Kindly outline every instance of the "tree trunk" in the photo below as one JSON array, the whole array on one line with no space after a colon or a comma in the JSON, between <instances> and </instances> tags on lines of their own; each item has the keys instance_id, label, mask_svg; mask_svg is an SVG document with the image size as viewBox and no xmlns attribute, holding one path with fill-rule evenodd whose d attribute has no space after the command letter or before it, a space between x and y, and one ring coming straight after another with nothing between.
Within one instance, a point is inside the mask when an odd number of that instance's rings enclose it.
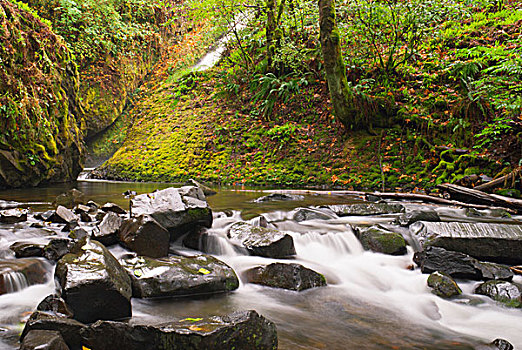
<instances>
[{"instance_id":1,"label":"tree trunk","mask_svg":"<svg viewBox=\"0 0 522 350\"><path fill-rule=\"evenodd\" d=\"M276 17L276 0L267 0L266 3L267 11L266 34L267 56L267 67L268 71L271 71L273 67L273 59L275 52L275 38L277 26Z\"/></svg>"},{"instance_id":2,"label":"tree trunk","mask_svg":"<svg viewBox=\"0 0 522 350\"><path fill-rule=\"evenodd\" d=\"M353 104L353 97L350 91L345 72L345 67L341 52L339 31L336 24L335 5L334 0L319 0L320 30L320 38L322 51L328 86L336 117L348 129L360 129L364 126L358 120L356 111Z\"/></svg>"}]
</instances>

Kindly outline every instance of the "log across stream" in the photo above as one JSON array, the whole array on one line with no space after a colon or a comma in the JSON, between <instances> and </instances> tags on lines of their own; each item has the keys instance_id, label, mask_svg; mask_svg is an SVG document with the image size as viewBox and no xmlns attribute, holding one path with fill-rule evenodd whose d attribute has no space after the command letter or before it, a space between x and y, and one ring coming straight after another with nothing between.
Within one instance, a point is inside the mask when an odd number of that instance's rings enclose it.
<instances>
[{"instance_id":1,"label":"log across stream","mask_svg":"<svg viewBox=\"0 0 522 350\"><path fill-rule=\"evenodd\" d=\"M207 198L214 215L214 222L208 232L213 238L206 250L232 267L240 278L239 288L233 292L204 298L192 298L132 299L132 313L131 324L149 324L227 314L239 310L253 309L276 324L280 349L462 349L479 348L497 338L505 338L517 348L522 347L522 314L520 309L506 307L485 296L472 293L480 282L468 280L456 280L464 293L456 299L446 300L432 294L426 284L428 274L422 274L419 268L412 269L413 248L409 246L405 255L392 256L364 250L352 227L361 227L378 224L391 225L401 213L359 216L354 215L340 216L331 214L321 217L307 217L297 213L296 208L363 202L359 197L324 193L303 195L291 201L270 201L257 203L253 201L267 192L220 190L217 195ZM49 274L47 282L34 284L28 287L21 282L18 291L0 295L0 349L16 349L22 322L42 299L54 291L53 264L44 261L39 267ZM276 259L250 255L235 248L225 236L231 225L239 221L247 221L254 225L264 222L269 226L288 233L294 240L296 255L290 259ZM245 271L253 267L276 262L300 264L324 275L328 285L298 292L248 283L244 277ZM86 182L70 184L85 193L85 197L100 203L113 202L127 209L129 201L121 194L127 190L145 193L170 186L165 184ZM407 211L428 207L437 212L443 222L477 222L519 226L521 217L514 215L510 218L494 216L486 210L474 211L437 204L423 204L401 201ZM67 188L63 185L44 188L11 190L0 192L0 199L8 201L41 203L30 207L34 212L50 209L50 202ZM8 247L23 236L16 234L17 224L0 224L0 253L3 260L15 259ZM179 240L170 246L171 254L193 255L199 252L183 246ZM127 253L121 246L109 247L113 255L119 258ZM522 277L514 276L514 282L521 283Z\"/></svg>"}]
</instances>

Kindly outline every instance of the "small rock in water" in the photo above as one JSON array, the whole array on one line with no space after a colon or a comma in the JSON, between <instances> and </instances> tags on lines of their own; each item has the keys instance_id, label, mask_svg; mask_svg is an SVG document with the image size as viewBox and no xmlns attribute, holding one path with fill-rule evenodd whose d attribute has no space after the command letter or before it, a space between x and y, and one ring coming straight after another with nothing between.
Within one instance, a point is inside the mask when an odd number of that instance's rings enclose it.
<instances>
[{"instance_id":1,"label":"small rock in water","mask_svg":"<svg viewBox=\"0 0 522 350\"><path fill-rule=\"evenodd\" d=\"M217 194L217 192L210 188L200 183L193 179L189 179L185 184L185 186L192 186L199 187L203 192L205 196L211 196Z\"/></svg>"},{"instance_id":2,"label":"small rock in water","mask_svg":"<svg viewBox=\"0 0 522 350\"><path fill-rule=\"evenodd\" d=\"M59 332L62 337L71 350L82 349L82 340L80 334L81 330L86 327L84 324L79 322L60 313L44 311L34 311L31 315L26 323L20 338L22 342L29 333L35 330L42 330L55 331Z\"/></svg>"},{"instance_id":3,"label":"small rock in water","mask_svg":"<svg viewBox=\"0 0 522 350\"><path fill-rule=\"evenodd\" d=\"M131 277L134 297L146 298L157 297L171 297L212 294L232 291L239 287L239 281L233 269L223 262L209 255L200 255L191 257L170 256L166 258L154 259L146 257L139 257L122 260L122 264Z\"/></svg>"},{"instance_id":4,"label":"small rock in water","mask_svg":"<svg viewBox=\"0 0 522 350\"><path fill-rule=\"evenodd\" d=\"M273 229L256 226L253 226L245 222L237 222L230 227L227 236L232 242L236 242L248 250L251 254L265 257L278 258L283 258L295 255L296 254L293 239L289 234Z\"/></svg>"},{"instance_id":5,"label":"small rock in water","mask_svg":"<svg viewBox=\"0 0 522 350\"><path fill-rule=\"evenodd\" d=\"M381 203L358 203L356 204L330 205L326 207L333 211L336 215L341 216L361 216L378 215L387 214L402 213L406 210L401 204Z\"/></svg>"},{"instance_id":6,"label":"small rock in water","mask_svg":"<svg viewBox=\"0 0 522 350\"><path fill-rule=\"evenodd\" d=\"M32 330L25 336L20 347L20 350L69 350L69 348L66 344L60 333L56 331L44 330Z\"/></svg>"},{"instance_id":7,"label":"small rock in water","mask_svg":"<svg viewBox=\"0 0 522 350\"><path fill-rule=\"evenodd\" d=\"M58 206L63 206L68 208L72 208L77 205L80 204L84 204L85 202L85 198L84 193L80 191L74 188L70 190L57 196L55 200L53 201L53 205Z\"/></svg>"},{"instance_id":8,"label":"small rock in water","mask_svg":"<svg viewBox=\"0 0 522 350\"><path fill-rule=\"evenodd\" d=\"M118 236L123 219L119 216L110 210L103 218L103 219L96 229L92 233L92 239L96 240L107 246L111 245L116 244L118 240Z\"/></svg>"},{"instance_id":9,"label":"small rock in water","mask_svg":"<svg viewBox=\"0 0 522 350\"><path fill-rule=\"evenodd\" d=\"M431 274L428 278L427 283L430 288L432 288L432 292L438 296L444 298L450 298L462 294L461 290L455 281L448 275L437 271Z\"/></svg>"},{"instance_id":10,"label":"small rock in water","mask_svg":"<svg viewBox=\"0 0 522 350\"><path fill-rule=\"evenodd\" d=\"M373 226L368 228L359 228L354 230L364 249L373 251L374 252L392 255L404 255L407 251L405 239L399 233L391 232L377 226Z\"/></svg>"},{"instance_id":11,"label":"small rock in water","mask_svg":"<svg viewBox=\"0 0 522 350\"><path fill-rule=\"evenodd\" d=\"M514 350L514 346L506 340L499 338L497 339L496 339L490 344L497 350Z\"/></svg>"},{"instance_id":12,"label":"small rock in water","mask_svg":"<svg viewBox=\"0 0 522 350\"><path fill-rule=\"evenodd\" d=\"M48 211L47 211L35 214L34 217L36 219L47 222L51 220L49 219L53 216L54 212L55 211L50 210Z\"/></svg>"},{"instance_id":13,"label":"small rock in water","mask_svg":"<svg viewBox=\"0 0 522 350\"><path fill-rule=\"evenodd\" d=\"M44 248L44 257L52 261L57 261L69 252L72 247L72 241L68 238L52 238L49 242Z\"/></svg>"},{"instance_id":14,"label":"small rock in water","mask_svg":"<svg viewBox=\"0 0 522 350\"><path fill-rule=\"evenodd\" d=\"M86 328L82 329L81 334L85 341L88 348L99 350L113 350L117 349L134 350L154 350L161 349L178 350L237 349L276 350L278 344L276 327L274 323L266 319L254 310L236 312L232 314L223 316L214 316L206 318L200 317L192 317L173 322L156 325L135 325L119 322L99 321Z\"/></svg>"},{"instance_id":15,"label":"small rock in water","mask_svg":"<svg viewBox=\"0 0 522 350\"><path fill-rule=\"evenodd\" d=\"M49 221L55 223L60 223L65 224L79 221L79 217L72 212L72 211L68 209L63 206L58 206L57 208L52 214L46 221Z\"/></svg>"},{"instance_id":16,"label":"small rock in water","mask_svg":"<svg viewBox=\"0 0 522 350\"><path fill-rule=\"evenodd\" d=\"M491 280L481 284L475 289L475 293L478 294L485 295L497 301L502 303L507 306L517 308L522 308L522 286L514 283L506 282L508 281Z\"/></svg>"},{"instance_id":17,"label":"small rock in water","mask_svg":"<svg viewBox=\"0 0 522 350\"><path fill-rule=\"evenodd\" d=\"M15 254L16 258L39 257L43 257L44 251L45 243L21 242L15 242L9 247Z\"/></svg>"},{"instance_id":18,"label":"small rock in water","mask_svg":"<svg viewBox=\"0 0 522 350\"><path fill-rule=\"evenodd\" d=\"M259 284L271 287L287 289L297 291L301 291L307 289L326 285L326 280L323 275L318 273L299 264L294 264L275 263L264 266L260 266L247 270L246 274L247 280L251 283Z\"/></svg>"},{"instance_id":19,"label":"small rock in water","mask_svg":"<svg viewBox=\"0 0 522 350\"><path fill-rule=\"evenodd\" d=\"M53 295L49 295L40 302L37 307L37 311L44 311L62 315L69 318L73 318L73 313L71 309L70 309L62 298L55 294L51 294Z\"/></svg>"},{"instance_id":20,"label":"small rock in water","mask_svg":"<svg viewBox=\"0 0 522 350\"><path fill-rule=\"evenodd\" d=\"M6 210L0 211L0 223L13 224L26 221L27 219L28 210L24 209L10 209Z\"/></svg>"},{"instance_id":21,"label":"small rock in water","mask_svg":"<svg viewBox=\"0 0 522 350\"><path fill-rule=\"evenodd\" d=\"M266 196L263 196L256 199L252 202L259 203L260 203L272 201L299 201L304 200L304 196L300 195L284 194L277 193L273 193Z\"/></svg>"},{"instance_id":22,"label":"small rock in water","mask_svg":"<svg viewBox=\"0 0 522 350\"><path fill-rule=\"evenodd\" d=\"M150 256L148 257L157 258L168 255L170 235L168 231L149 215L142 215L138 217L125 220L124 221L119 231L119 239L121 244L125 247L135 252L139 255Z\"/></svg>"},{"instance_id":23,"label":"small rock in water","mask_svg":"<svg viewBox=\"0 0 522 350\"><path fill-rule=\"evenodd\" d=\"M123 208L118 205L114 203L105 203L100 209L105 212L112 212L116 214L126 214L126 212Z\"/></svg>"},{"instance_id":24,"label":"small rock in water","mask_svg":"<svg viewBox=\"0 0 522 350\"><path fill-rule=\"evenodd\" d=\"M400 215L397 219L397 223L403 226L408 226L413 223L419 221L440 222L441 220L438 214L434 209L430 208L424 208L422 209L414 210Z\"/></svg>"},{"instance_id":25,"label":"small rock in water","mask_svg":"<svg viewBox=\"0 0 522 350\"><path fill-rule=\"evenodd\" d=\"M335 218L335 216L320 209L304 208L296 208L293 216L293 220L297 222L300 222L310 220L327 220Z\"/></svg>"}]
</instances>

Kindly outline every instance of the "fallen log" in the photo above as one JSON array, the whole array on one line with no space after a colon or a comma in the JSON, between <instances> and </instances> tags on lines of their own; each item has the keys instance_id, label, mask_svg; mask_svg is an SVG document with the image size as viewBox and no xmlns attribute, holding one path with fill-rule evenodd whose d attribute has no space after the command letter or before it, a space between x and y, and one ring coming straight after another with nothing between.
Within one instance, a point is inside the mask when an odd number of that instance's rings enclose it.
<instances>
[{"instance_id":1,"label":"fallen log","mask_svg":"<svg viewBox=\"0 0 522 350\"><path fill-rule=\"evenodd\" d=\"M331 195L342 195L359 197L365 199L370 196L372 196L384 199L407 200L413 200L431 203L454 206L466 208L487 209L503 209L510 213L517 213L517 210L503 206L495 206L472 203L466 203L455 200L451 200L436 196L411 193L378 192L349 191L345 190L334 191L319 190L266 190L262 192L274 193L297 194L305 195L308 194ZM243 191L249 192L253 190L244 190Z\"/></svg>"},{"instance_id":2,"label":"fallen log","mask_svg":"<svg viewBox=\"0 0 522 350\"><path fill-rule=\"evenodd\" d=\"M508 174L488 182L475 187L473 188L476 190L482 191L491 189L495 188L499 186L505 186L510 180L513 184L515 180L517 176L518 176L522 177L522 167L518 167L510 173Z\"/></svg>"},{"instance_id":3,"label":"fallen log","mask_svg":"<svg viewBox=\"0 0 522 350\"><path fill-rule=\"evenodd\" d=\"M460 201L483 205L498 206L512 209L522 214L522 200L493 194L489 194L475 189L466 188L461 186L446 183L436 186L441 190L450 194L450 198Z\"/></svg>"}]
</instances>

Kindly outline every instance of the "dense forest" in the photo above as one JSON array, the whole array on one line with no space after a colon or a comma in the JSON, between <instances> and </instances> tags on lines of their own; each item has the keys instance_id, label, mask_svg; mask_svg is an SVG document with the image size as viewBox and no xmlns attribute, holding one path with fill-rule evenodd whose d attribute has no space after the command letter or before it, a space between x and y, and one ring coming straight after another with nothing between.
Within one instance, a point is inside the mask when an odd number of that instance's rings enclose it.
<instances>
[{"instance_id":1,"label":"dense forest","mask_svg":"<svg viewBox=\"0 0 522 350\"><path fill-rule=\"evenodd\" d=\"M343 2L290 0L244 3L231 0L194 2L120 0L103 1L37 0L22 2L3 0L0 14L2 31L1 84L0 187L15 187L70 180L76 178L87 157L91 162L108 160L92 176L114 179L180 182L193 178L218 185L229 184L338 187L352 189L429 189L443 182L475 184L510 174L497 190L506 195L520 195L519 169L522 150L522 116L521 5L516 1L467 0L439 1L386 1L352 0ZM190 68L228 32L225 52L216 66L204 71Z\"/></svg>"}]
</instances>

